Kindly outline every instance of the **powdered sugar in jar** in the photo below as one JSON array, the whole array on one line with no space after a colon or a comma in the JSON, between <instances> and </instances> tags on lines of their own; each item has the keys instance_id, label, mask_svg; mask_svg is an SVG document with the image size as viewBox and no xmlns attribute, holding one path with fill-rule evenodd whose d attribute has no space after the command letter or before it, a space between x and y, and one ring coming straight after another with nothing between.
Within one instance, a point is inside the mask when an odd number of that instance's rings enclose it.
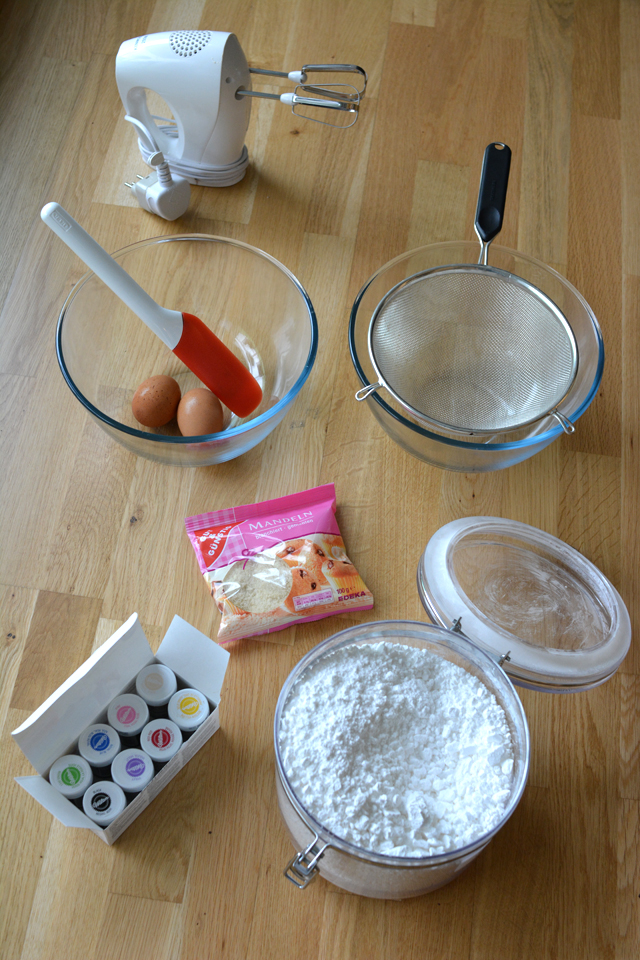
<instances>
[{"instance_id":1,"label":"powdered sugar in jar","mask_svg":"<svg viewBox=\"0 0 640 960\"><path fill-rule=\"evenodd\" d=\"M367 624L346 630L316 647L293 670L279 698L275 731L280 807L296 846L311 847L293 867L293 880L305 879L310 865L337 885L363 895L394 898L416 895L446 883L475 857L513 812L526 782L529 752L527 723L519 700L501 667L464 637L427 624L396 621Z\"/></svg>"}]
</instances>

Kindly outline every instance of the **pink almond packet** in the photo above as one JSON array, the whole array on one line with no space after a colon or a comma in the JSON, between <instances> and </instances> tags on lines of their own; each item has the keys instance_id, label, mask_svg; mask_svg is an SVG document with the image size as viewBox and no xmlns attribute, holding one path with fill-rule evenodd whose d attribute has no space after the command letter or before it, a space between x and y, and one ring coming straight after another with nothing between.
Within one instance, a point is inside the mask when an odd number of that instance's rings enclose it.
<instances>
[{"instance_id":1,"label":"pink almond packet","mask_svg":"<svg viewBox=\"0 0 640 960\"><path fill-rule=\"evenodd\" d=\"M221 614L218 642L271 633L297 623L312 621L343 612L366 610L373 607L373 597L347 556L335 515L336 501L334 484L327 484L302 492L260 503L230 508L186 518L185 523L201 571Z\"/></svg>"}]
</instances>

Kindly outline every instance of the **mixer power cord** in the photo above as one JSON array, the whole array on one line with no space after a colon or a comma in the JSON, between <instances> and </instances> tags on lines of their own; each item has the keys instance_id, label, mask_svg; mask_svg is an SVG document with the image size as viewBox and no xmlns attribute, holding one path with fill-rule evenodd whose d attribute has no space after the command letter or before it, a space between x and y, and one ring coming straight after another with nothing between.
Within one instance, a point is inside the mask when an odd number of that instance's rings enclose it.
<instances>
[{"instance_id":1,"label":"mixer power cord","mask_svg":"<svg viewBox=\"0 0 640 960\"><path fill-rule=\"evenodd\" d=\"M167 161L172 173L184 178L191 184L203 186L223 187L232 185L240 181L243 177L249 162L248 152L245 144L238 160L231 164L217 166L185 161L171 158ZM157 128L173 140L178 138L177 126L171 120L153 115L154 121L161 121ZM139 136L138 143L143 160L149 165L149 159L153 152ZM148 136L150 132L143 128Z\"/></svg>"},{"instance_id":2,"label":"mixer power cord","mask_svg":"<svg viewBox=\"0 0 640 960\"><path fill-rule=\"evenodd\" d=\"M154 170L147 177L139 177L137 181L125 184L131 191L142 208L167 220L174 220L186 213L190 200L190 184L221 187L231 185L241 180L248 164L248 153L245 145L237 163L223 166L211 166L166 159L152 134L142 122L128 114L124 118L138 129L138 144L144 162ZM154 120L165 120L166 126L158 126L159 130L172 138L177 138L176 126L163 118L154 116Z\"/></svg>"}]
</instances>

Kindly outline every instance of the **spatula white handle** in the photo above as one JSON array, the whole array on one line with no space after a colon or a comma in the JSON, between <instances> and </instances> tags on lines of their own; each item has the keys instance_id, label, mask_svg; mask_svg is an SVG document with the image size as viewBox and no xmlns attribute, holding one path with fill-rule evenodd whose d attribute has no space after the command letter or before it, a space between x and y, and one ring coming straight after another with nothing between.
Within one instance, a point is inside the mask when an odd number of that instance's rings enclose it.
<instances>
[{"instance_id":1,"label":"spatula white handle","mask_svg":"<svg viewBox=\"0 0 640 960\"><path fill-rule=\"evenodd\" d=\"M56 202L49 202L42 208L41 217L44 222L113 292L162 340L172 351L181 339L183 327L182 312L168 309L157 304L109 254Z\"/></svg>"}]
</instances>

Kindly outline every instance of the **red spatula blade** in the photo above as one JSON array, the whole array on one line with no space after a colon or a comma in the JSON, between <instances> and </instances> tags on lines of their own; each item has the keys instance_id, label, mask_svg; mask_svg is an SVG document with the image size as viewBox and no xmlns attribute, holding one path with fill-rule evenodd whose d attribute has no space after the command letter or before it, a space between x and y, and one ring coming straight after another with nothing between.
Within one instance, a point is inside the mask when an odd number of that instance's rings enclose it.
<instances>
[{"instance_id":1,"label":"red spatula blade","mask_svg":"<svg viewBox=\"0 0 640 960\"><path fill-rule=\"evenodd\" d=\"M261 386L243 364L199 318L187 313L182 313L183 329L181 338L173 351L184 364L234 413L240 417L246 417L256 409L262 398Z\"/></svg>"}]
</instances>

